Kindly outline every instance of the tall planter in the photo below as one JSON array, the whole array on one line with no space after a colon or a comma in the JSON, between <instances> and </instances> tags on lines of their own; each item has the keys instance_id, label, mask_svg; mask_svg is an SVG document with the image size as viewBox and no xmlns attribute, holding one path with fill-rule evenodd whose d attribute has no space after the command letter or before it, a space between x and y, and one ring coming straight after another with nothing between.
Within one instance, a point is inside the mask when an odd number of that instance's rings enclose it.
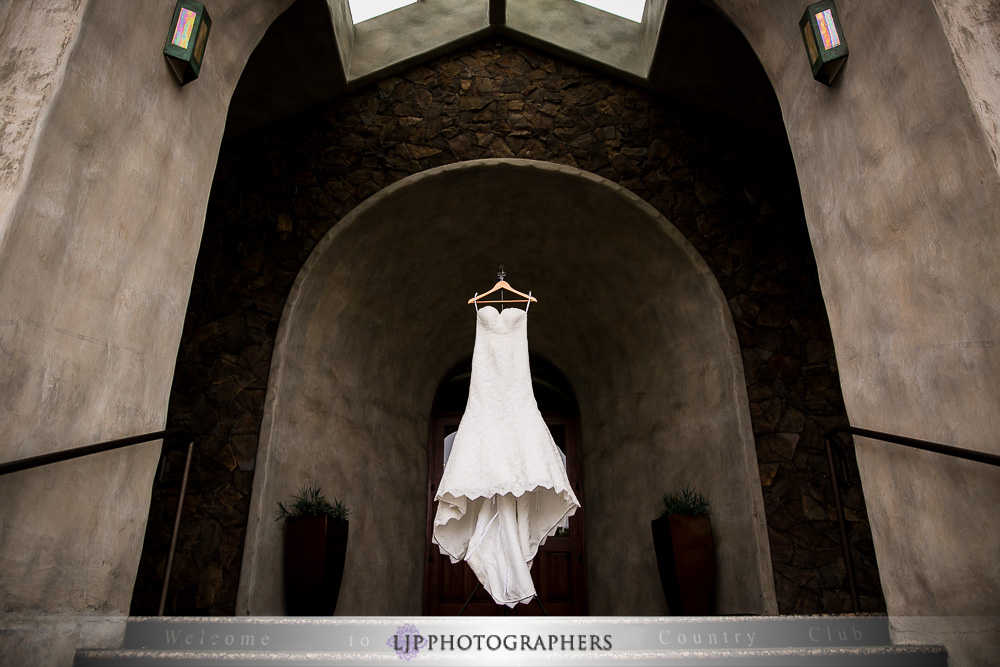
<instances>
[{"instance_id":1,"label":"tall planter","mask_svg":"<svg viewBox=\"0 0 1000 667\"><path fill-rule=\"evenodd\" d=\"M713 613L715 589L715 568L714 545L709 514L696 515L665 515L651 522L654 544L662 587L667 600L671 615L687 615L694 616L709 615Z\"/></svg>"},{"instance_id":2,"label":"tall planter","mask_svg":"<svg viewBox=\"0 0 1000 667\"><path fill-rule=\"evenodd\" d=\"M334 614L342 582L348 537L349 523L346 519L335 519L327 516L311 517L293 517L286 518L284 537L285 555L284 579L285 587L286 613L292 616L330 616Z\"/></svg>"}]
</instances>

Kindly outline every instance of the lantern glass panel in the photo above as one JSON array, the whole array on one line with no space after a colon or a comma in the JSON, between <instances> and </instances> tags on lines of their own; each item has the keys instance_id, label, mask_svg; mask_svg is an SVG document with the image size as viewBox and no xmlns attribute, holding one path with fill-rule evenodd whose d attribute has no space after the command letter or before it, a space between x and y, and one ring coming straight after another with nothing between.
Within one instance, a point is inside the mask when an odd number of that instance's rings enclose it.
<instances>
[{"instance_id":1,"label":"lantern glass panel","mask_svg":"<svg viewBox=\"0 0 1000 667\"><path fill-rule=\"evenodd\" d=\"M819 55L811 26L807 23L803 28L803 36L807 47L810 63L813 64L818 60Z\"/></svg>"},{"instance_id":2,"label":"lantern glass panel","mask_svg":"<svg viewBox=\"0 0 1000 667\"><path fill-rule=\"evenodd\" d=\"M840 45L840 40L830 8L824 11L816 14L817 25L821 34L825 51Z\"/></svg>"},{"instance_id":3,"label":"lantern glass panel","mask_svg":"<svg viewBox=\"0 0 1000 667\"><path fill-rule=\"evenodd\" d=\"M197 15L197 13L183 7L180 11L171 42L174 45L187 50Z\"/></svg>"},{"instance_id":4,"label":"lantern glass panel","mask_svg":"<svg viewBox=\"0 0 1000 667\"><path fill-rule=\"evenodd\" d=\"M193 54L193 59L200 64L202 60L209 30L209 22L203 22L200 27Z\"/></svg>"}]
</instances>

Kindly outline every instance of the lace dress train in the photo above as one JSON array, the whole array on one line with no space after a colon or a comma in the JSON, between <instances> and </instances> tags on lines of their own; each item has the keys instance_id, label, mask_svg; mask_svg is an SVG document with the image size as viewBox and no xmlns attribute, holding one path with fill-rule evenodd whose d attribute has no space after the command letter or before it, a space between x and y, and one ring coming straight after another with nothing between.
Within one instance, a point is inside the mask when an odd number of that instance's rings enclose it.
<instances>
[{"instance_id":1,"label":"lace dress train","mask_svg":"<svg viewBox=\"0 0 1000 667\"><path fill-rule=\"evenodd\" d=\"M526 311L512 308L500 312L490 306L479 308L468 404L460 424L435 498L438 503L432 539L453 562L465 560L496 602L510 606L529 601L536 594L529 570L540 546L580 505L570 486L562 457L537 407L532 389L528 356Z\"/></svg>"}]
</instances>

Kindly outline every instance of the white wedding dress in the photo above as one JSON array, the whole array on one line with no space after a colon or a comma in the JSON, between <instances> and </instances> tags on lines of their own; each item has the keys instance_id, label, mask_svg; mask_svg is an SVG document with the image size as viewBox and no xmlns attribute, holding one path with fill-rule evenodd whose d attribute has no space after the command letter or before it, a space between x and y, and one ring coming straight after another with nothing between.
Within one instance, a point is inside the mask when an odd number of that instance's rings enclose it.
<instances>
[{"instance_id":1,"label":"white wedding dress","mask_svg":"<svg viewBox=\"0 0 1000 667\"><path fill-rule=\"evenodd\" d=\"M469 398L435 498L438 502L432 539L454 563L464 559L496 602L514 607L518 602L529 602L535 593L529 570L539 547L580 505L570 485L563 460L538 409L533 393L529 365L525 310L510 308L501 312L489 305L478 310Z\"/></svg>"}]
</instances>

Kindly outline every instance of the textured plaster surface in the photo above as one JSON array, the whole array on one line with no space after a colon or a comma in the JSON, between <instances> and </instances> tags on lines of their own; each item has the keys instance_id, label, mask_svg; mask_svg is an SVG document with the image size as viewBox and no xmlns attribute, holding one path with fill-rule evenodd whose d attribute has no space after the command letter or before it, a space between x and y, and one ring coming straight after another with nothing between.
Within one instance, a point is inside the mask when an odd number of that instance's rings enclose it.
<instances>
[{"instance_id":1,"label":"textured plaster surface","mask_svg":"<svg viewBox=\"0 0 1000 667\"><path fill-rule=\"evenodd\" d=\"M32 142L46 110L65 73L66 55L76 35L80 18L86 6L84 0L65 0L50 3L0 2L0 248L6 237L11 211L33 153Z\"/></svg>"},{"instance_id":2,"label":"textured plaster surface","mask_svg":"<svg viewBox=\"0 0 1000 667\"><path fill-rule=\"evenodd\" d=\"M651 53L655 45L651 34L658 26L645 27L640 24L579 3L570 3L559 0L507 0L507 29L516 35L543 42L583 57L592 62L637 77L645 77Z\"/></svg>"},{"instance_id":3,"label":"textured plaster surface","mask_svg":"<svg viewBox=\"0 0 1000 667\"><path fill-rule=\"evenodd\" d=\"M668 611L659 588L652 548L647 506L666 489L692 484L714 499L720 613L776 611L764 516L740 354L726 300L702 259L672 226L639 198L595 175L543 162L486 160L451 165L410 177L370 198L334 228L309 257L287 302L275 347L259 448L237 614L281 614L280 525L273 521L274 506L305 484L320 485L332 495L351 499L351 537L338 615L419 613L422 603L422 558L425 546L427 418L440 377L473 350L474 315L466 299L492 286L494 267L505 264L511 284L533 290L540 300L530 311L529 345L565 372L578 393L582 416L590 612L601 615L664 614Z\"/></svg>"},{"instance_id":4,"label":"textured plaster surface","mask_svg":"<svg viewBox=\"0 0 1000 667\"><path fill-rule=\"evenodd\" d=\"M647 76L655 53L658 41L664 33L664 18L667 6L667 0L646 0L641 26L641 41L643 53L643 74Z\"/></svg>"},{"instance_id":5,"label":"textured plaster surface","mask_svg":"<svg viewBox=\"0 0 1000 667\"><path fill-rule=\"evenodd\" d=\"M994 166L1000 169L1000 3L996 0L935 0L933 4L950 45L959 74L988 141Z\"/></svg>"},{"instance_id":6,"label":"textured plaster surface","mask_svg":"<svg viewBox=\"0 0 1000 667\"><path fill-rule=\"evenodd\" d=\"M201 80L181 88L161 54L172 5L92 1L79 20L71 18L79 6L71 5L51 29L66 35L77 33L70 51L47 31L34 37L47 45L6 52L6 69L46 72L64 58L65 74L39 80L34 105L46 96L49 105L4 157L26 170L5 223L7 236L0 250L0 424L4 433L0 454L4 461L155 430L164 424L170 382L227 103L252 46L287 2L217 5ZM6 627L0 646L6 664L68 664L75 646L108 643L106 627L85 620L89 615L114 616L126 613L137 566L158 448L152 444L7 476L0 483L0 626ZM7 12L6 34L31 32L40 16L19 5Z\"/></svg>"},{"instance_id":7,"label":"textured plaster surface","mask_svg":"<svg viewBox=\"0 0 1000 667\"><path fill-rule=\"evenodd\" d=\"M47 614L42 617L32 614L24 615L4 614L0 631L0 665L72 665L72 647L119 646L125 633L126 619L122 616L105 616L89 613L74 614ZM35 640L40 635L44 635L45 641Z\"/></svg>"},{"instance_id":8,"label":"textured plaster surface","mask_svg":"<svg viewBox=\"0 0 1000 667\"><path fill-rule=\"evenodd\" d=\"M1000 337L1000 275L996 262L1000 185L990 141L985 141L981 110L981 76L992 70L991 61L975 49L948 43L956 28L943 30L933 4L838 2L851 56L831 88L812 82L797 33L772 29L777 25L795 26L803 8L796 2L718 3L749 39L776 88L798 170L804 206L831 323L848 414L855 425L997 453L1000 428ZM1000 617L1000 582L995 555L1000 549L1000 537L991 510L1000 500L1000 471L985 466L862 440L857 451L888 610L893 616L934 616L941 623L933 634L917 628L903 635L907 641L945 641L958 665L992 663L997 646L962 631L960 616ZM964 84L952 53L974 62L971 94ZM954 17L969 7L943 2L946 15Z\"/></svg>"},{"instance_id":9,"label":"textured plaster surface","mask_svg":"<svg viewBox=\"0 0 1000 667\"><path fill-rule=\"evenodd\" d=\"M325 0L329 13L331 25L334 34L340 60L340 67L338 72L346 80L348 75L352 49L354 42L354 25L352 21L349 4L349 0Z\"/></svg>"},{"instance_id":10,"label":"textured plaster surface","mask_svg":"<svg viewBox=\"0 0 1000 667\"><path fill-rule=\"evenodd\" d=\"M475 39L489 30L488 3L484 0L470 2L466 0L423 0L355 25L353 45L350 56L349 79L352 83L359 84L372 80L377 73L383 70L397 68L406 63L442 52L444 48Z\"/></svg>"},{"instance_id":11,"label":"textured plaster surface","mask_svg":"<svg viewBox=\"0 0 1000 667\"><path fill-rule=\"evenodd\" d=\"M931 644L947 646L949 665L991 665L995 663L996 649L1000 644L1000 625L995 617L987 616L967 616L955 615L946 617L924 616L898 616L890 618L890 635L894 644Z\"/></svg>"}]
</instances>

